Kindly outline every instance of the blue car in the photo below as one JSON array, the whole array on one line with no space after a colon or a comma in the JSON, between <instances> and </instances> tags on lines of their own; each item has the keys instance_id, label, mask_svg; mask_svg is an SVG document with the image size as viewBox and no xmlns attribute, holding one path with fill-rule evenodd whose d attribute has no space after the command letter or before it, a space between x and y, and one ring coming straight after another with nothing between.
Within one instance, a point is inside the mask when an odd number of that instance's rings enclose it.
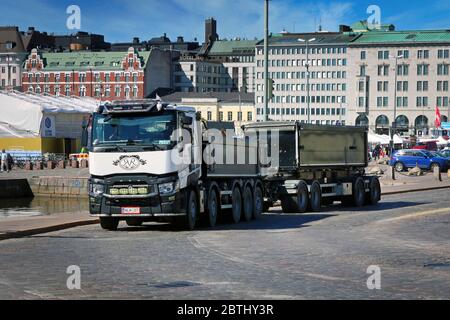
<instances>
[{"instance_id":1,"label":"blue car","mask_svg":"<svg viewBox=\"0 0 450 320\"><path fill-rule=\"evenodd\" d=\"M408 168L414 168L417 164L421 169L434 171L434 167L439 167L441 171L446 170L450 167L450 161L449 159L425 150L400 150L396 151L390 161L390 165L394 167L397 172L401 172Z\"/></svg>"}]
</instances>

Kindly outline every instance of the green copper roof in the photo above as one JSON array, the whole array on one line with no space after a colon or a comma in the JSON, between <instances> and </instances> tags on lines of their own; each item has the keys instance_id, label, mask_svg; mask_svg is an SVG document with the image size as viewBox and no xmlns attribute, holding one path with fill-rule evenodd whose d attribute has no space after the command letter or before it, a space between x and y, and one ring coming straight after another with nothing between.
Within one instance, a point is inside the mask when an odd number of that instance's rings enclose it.
<instances>
[{"instance_id":1,"label":"green copper roof","mask_svg":"<svg viewBox=\"0 0 450 320\"><path fill-rule=\"evenodd\" d=\"M420 31L393 31L389 32L373 31L365 32L352 43L356 44L366 44L389 43L436 43L434 42L443 43L450 43L450 30L424 30Z\"/></svg>"},{"instance_id":2,"label":"green copper roof","mask_svg":"<svg viewBox=\"0 0 450 320\"><path fill-rule=\"evenodd\" d=\"M381 31L385 32L389 31L393 31L395 30L395 26L392 24L381 24L379 29L375 30L371 30L369 29L367 21L357 21L351 25L351 30L352 28L353 32L360 32L377 31Z\"/></svg>"},{"instance_id":3,"label":"green copper roof","mask_svg":"<svg viewBox=\"0 0 450 320\"><path fill-rule=\"evenodd\" d=\"M121 61L127 56L127 52L66 52L62 53L40 53L44 61L44 70L49 71L56 71L87 70L91 69L100 70L122 70ZM150 55L150 51L138 52L138 54L144 67Z\"/></svg>"},{"instance_id":4,"label":"green copper roof","mask_svg":"<svg viewBox=\"0 0 450 320\"><path fill-rule=\"evenodd\" d=\"M259 40L231 40L227 41L224 40L220 41L215 41L210 51L209 50L209 54L213 55L216 54L232 54L236 52L240 52L250 50L254 50L255 47Z\"/></svg>"}]
</instances>

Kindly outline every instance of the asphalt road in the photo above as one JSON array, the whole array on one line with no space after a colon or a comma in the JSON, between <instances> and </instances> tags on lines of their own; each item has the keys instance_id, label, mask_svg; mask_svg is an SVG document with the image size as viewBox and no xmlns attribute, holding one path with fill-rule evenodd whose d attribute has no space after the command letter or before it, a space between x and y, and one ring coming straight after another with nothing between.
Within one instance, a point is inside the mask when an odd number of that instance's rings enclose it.
<instances>
[{"instance_id":1,"label":"asphalt road","mask_svg":"<svg viewBox=\"0 0 450 320\"><path fill-rule=\"evenodd\" d=\"M215 228L185 232L177 231L165 224L150 224L141 228L128 228L124 223L118 232L102 231L98 225L77 228L19 239L0 241L0 299L71 299L75 298L168 299L444 299L450 299L450 199L448 190L435 191L386 196L378 207L364 207L365 211L343 208L339 205L327 208L320 214L286 215L276 208L257 221L234 225L222 224ZM78 265L81 271L81 290L68 290L66 268L71 265ZM381 289L369 290L366 283L368 277L367 268L371 265L379 266L381 273Z\"/></svg>"}]
</instances>

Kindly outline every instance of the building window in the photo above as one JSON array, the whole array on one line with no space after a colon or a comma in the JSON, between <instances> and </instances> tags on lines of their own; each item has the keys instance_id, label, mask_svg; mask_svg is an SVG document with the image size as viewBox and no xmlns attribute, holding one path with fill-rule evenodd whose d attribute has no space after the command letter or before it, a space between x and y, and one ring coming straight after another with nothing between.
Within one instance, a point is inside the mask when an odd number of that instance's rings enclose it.
<instances>
[{"instance_id":1,"label":"building window","mask_svg":"<svg viewBox=\"0 0 450 320\"><path fill-rule=\"evenodd\" d=\"M425 76L429 74L429 65L427 64L421 64L417 65L417 75L420 76Z\"/></svg>"},{"instance_id":2,"label":"building window","mask_svg":"<svg viewBox=\"0 0 450 320\"><path fill-rule=\"evenodd\" d=\"M212 112L211 111L207 111L207 121L212 121Z\"/></svg>"},{"instance_id":3,"label":"building window","mask_svg":"<svg viewBox=\"0 0 450 320\"><path fill-rule=\"evenodd\" d=\"M121 87L119 86L115 86L115 95L116 97L120 97L121 91Z\"/></svg>"},{"instance_id":4,"label":"building window","mask_svg":"<svg viewBox=\"0 0 450 320\"><path fill-rule=\"evenodd\" d=\"M229 121L233 121L233 116L232 112L227 112L227 120Z\"/></svg>"},{"instance_id":5,"label":"building window","mask_svg":"<svg viewBox=\"0 0 450 320\"><path fill-rule=\"evenodd\" d=\"M219 112L219 121L223 121L223 112Z\"/></svg>"},{"instance_id":6,"label":"building window","mask_svg":"<svg viewBox=\"0 0 450 320\"><path fill-rule=\"evenodd\" d=\"M361 51L360 54L360 58L361 60L365 60L366 58L366 51Z\"/></svg>"},{"instance_id":7,"label":"building window","mask_svg":"<svg viewBox=\"0 0 450 320\"><path fill-rule=\"evenodd\" d=\"M115 82L120 82L120 74L115 74Z\"/></svg>"},{"instance_id":8,"label":"building window","mask_svg":"<svg viewBox=\"0 0 450 320\"><path fill-rule=\"evenodd\" d=\"M417 58L420 59L428 59L429 57L429 50L418 50Z\"/></svg>"},{"instance_id":9,"label":"building window","mask_svg":"<svg viewBox=\"0 0 450 320\"><path fill-rule=\"evenodd\" d=\"M438 64L437 71L437 75L449 75L449 65L447 64Z\"/></svg>"},{"instance_id":10,"label":"building window","mask_svg":"<svg viewBox=\"0 0 450 320\"><path fill-rule=\"evenodd\" d=\"M417 84L417 91L428 91L428 81L418 81Z\"/></svg>"},{"instance_id":11,"label":"building window","mask_svg":"<svg viewBox=\"0 0 450 320\"><path fill-rule=\"evenodd\" d=\"M438 59L448 59L449 57L449 50L447 49L443 50L438 50Z\"/></svg>"},{"instance_id":12,"label":"building window","mask_svg":"<svg viewBox=\"0 0 450 320\"><path fill-rule=\"evenodd\" d=\"M248 112L247 113L247 121L253 121L252 112L250 111ZM297 110L298 112L298 109Z\"/></svg>"},{"instance_id":13,"label":"building window","mask_svg":"<svg viewBox=\"0 0 450 320\"><path fill-rule=\"evenodd\" d=\"M138 96L138 87L136 86L133 87L133 93L132 91L133 98L137 98Z\"/></svg>"}]
</instances>

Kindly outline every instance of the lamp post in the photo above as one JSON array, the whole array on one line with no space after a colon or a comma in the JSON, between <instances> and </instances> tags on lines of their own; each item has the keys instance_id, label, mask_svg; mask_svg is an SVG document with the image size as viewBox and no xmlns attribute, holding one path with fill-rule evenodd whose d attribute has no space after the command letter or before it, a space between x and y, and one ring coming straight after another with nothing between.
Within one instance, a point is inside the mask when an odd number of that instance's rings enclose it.
<instances>
[{"instance_id":1,"label":"lamp post","mask_svg":"<svg viewBox=\"0 0 450 320\"><path fill-rule=\"evenodd\" d=\"M309 82L310 78L309 69L309 48L308 44L316 40L317 39L313 38L307 40L299 38L298 41L301 42L305 43L306 47L306 60L307 80L307 122L308 124L311 123L310 114L310 86Z\"/></svg>"},{"instance_id":2,"label":"lamp post","mask_svg":"<svg viewBox=\"0 0 450 320\"><path fill-rule=\"evenodd\" d=\"M264 13L264 100L263 117L263 121L268 121L269 94L269 56L268 52L269 30L269 0L265 0Z\"/></svg>"},{"instance_id":3,"label":"lamp post","mask_svg":"<svg viewBox=\"0 0 450 320\"><path fill-rule=\"evenodd\" d=\"M396 130L397 106L397 86L398 66L398 59L403 58L403 55L398 55L394 57L389 57L395 59L394 88L394 118L392 124L391 132L390 137L390 157L392 157L394 152L394 135ZM392 179L395 180L395 169L393 165L392 168Z\"/></svg>"}]
</instances>

